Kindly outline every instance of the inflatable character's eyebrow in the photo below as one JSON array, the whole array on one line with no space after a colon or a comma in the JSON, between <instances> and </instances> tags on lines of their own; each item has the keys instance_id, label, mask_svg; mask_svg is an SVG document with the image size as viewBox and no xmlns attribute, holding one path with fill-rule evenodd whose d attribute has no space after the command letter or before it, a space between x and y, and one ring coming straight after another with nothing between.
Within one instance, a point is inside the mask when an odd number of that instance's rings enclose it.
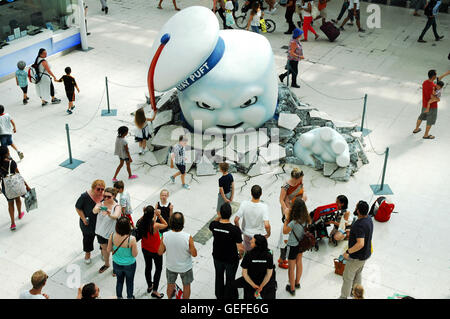
<instances>
[{"instance_id":1,"label":"inflatable character's eyebrow","mask_svg":"<svg viewBox=\"0 0 450 319\"><path fill-rule=\"evenodd\" d=\"M190 99L194 102L204 103L214 108L220 108L222 104L220 100L216 97L210 94L195 94L190 97Z\"/></svg>"},{"instance_id":2,"label":"inflatable character's eyebrow","mask_svg":"<svg viewBox=\"0 0 450 319\"><path fill-rule=\"evenodd\" d=\"M233 107L238 107L242 105L246 102L251 99L255 96L259 96L263 94L264 91L262 87L253 86L245 89L239 92L241 94L235 98L231 100L231 105L235 106Z\"/></svg>"}]
</instances>

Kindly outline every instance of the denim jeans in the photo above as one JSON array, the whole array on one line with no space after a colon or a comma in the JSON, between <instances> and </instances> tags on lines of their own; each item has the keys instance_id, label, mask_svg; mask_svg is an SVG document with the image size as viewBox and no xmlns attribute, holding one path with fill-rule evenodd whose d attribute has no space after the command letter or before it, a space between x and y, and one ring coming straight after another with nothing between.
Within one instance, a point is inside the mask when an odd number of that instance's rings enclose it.
<instances>
[{"instance_id":1,"label":"denim jeans","mask_svg":"<svg viewBox=\"0 0 450 319\"><path fill-rule=\"evenodd\" d=\"M127 299L133 299L134 282L134 278L136 270L136 262L130 265L125 266L119 265L113 262L113 269L116 275L117 279L116 288L116 292L117 298L122 298L122 293L124 282L126 279L127 293Z\"/></svg>"},{"instance_id":2,"label":"denim jeans","mask_svg":"<svg viewBox=\"0 0 450 319\"><path fill-rule=\"evenodd\" d=\"M424 36L430 27L432 27L433 32L436 40L437 38L438 40L439 36L437 32L437 29L436 20L434 16L432 17L428 17L428 19L426 25L421 34L419 38L419 39L423 39Z\"/></svg>"},{"instance_id":3,"label":"denim jeans","mask_svg":"<svg viewBox=\"0 0 450 319\"><path fill-rule=\"evenodd\" d=\"M260 33L259 27L257 26L255 26L251 25L251 30L256 33Z\"/></svg>"},{"instance_id":4,"label":"denim jeans","mask_svg":"<svg viewBox=\"0 0 450 319\"><path fill-rule=\"evenodd\" d=\"M227 263L214 259L215 275L215 294L217 299L237 299L236 293L238 292L232 289L232 285L235 279L235 277L238 267L239 263L238 259L235 263ZM224 283L224 272L226 277L225 284Z\"/></svg>"}]
</instances>

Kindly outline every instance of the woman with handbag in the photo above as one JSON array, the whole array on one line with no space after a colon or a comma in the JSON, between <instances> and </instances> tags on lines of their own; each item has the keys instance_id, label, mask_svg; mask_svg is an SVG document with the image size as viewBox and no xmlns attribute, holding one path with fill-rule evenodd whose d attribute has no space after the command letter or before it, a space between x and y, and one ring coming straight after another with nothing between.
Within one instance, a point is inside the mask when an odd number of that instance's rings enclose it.
<instances>
[{"instance_id":1,"label":"woman with handbag","mask_svg":"<svg viewBox=\"0 0 450 319\"><path fill-rule=\"evenodd\" d=\"M168 224L161 214L161 210L157 209L155 210L153 206L149 205L144 208L144 215L137 223L137 229L139 234L142 239L141 244L143 254L145 262L145 276L148 288L146 292L151 293L151 296L160 299L165 295L158 292L159 285L162 269L163 257L157 254L161 241L160 231L167 228ZM152 270L152 262L155 262L155 271L153 281L151 276ZM161 222L156 222L158 220Z\"/></svg>"},{"instance_id":2,"label":"woman with handbag","mask_svg":"<svg viewBox=\"0 0 450 319\"><path fill-rule=\"evenodd\" d=\"M301 251L299 245L305 234L305 229L306 225L311 223L311 219L308 212L306 205L303 199L297 196L290 211L287 211L287 215L283 227L283 234L289 234L287 245L288 265L288 271L289 283L286 287L286 290L293 296L295 296L295 289L300 289L300 280L302 273L302 259L303 251Z\"/></svg>"},{"instance_id":3,"label":"woman with handbag","mask_svg":"<svg viewBox=\"0 0 450 319\"><path fill-rule=\"evenodd\" d=\"M138 253L136 238L130 234L131 232L131 226L128 217L120 217L117 221L114 234L109 237L107 249L108 253L112 253L114 274L115 273L117 277L116 290L116 295L118 299L122 299L122 294L124 282L126 279L127 291L127 299L135 299L133 294L134 286L134 278L136 270L136 257Z\"/></svg>"},{"instance_id":4,"label":"woman with handbag","mask_svg":"<svg viewBox=\"0 0 450 319\"><path fill-rule=\"evenodd\" d=\"M16 204L18 215L19 220L22 219L25 213L21 209L22 205L20 196L25 195L27 191L30 191L30 188L21 176L16 163L10 156L9 150L7 146L0 146L0 176L2 179L1 188L2 192L5 196L8 202L8 208L10 216L11 222L10 231L15 230L16 228L14 214L14 203Z\"/></svg>"}]
</instances>

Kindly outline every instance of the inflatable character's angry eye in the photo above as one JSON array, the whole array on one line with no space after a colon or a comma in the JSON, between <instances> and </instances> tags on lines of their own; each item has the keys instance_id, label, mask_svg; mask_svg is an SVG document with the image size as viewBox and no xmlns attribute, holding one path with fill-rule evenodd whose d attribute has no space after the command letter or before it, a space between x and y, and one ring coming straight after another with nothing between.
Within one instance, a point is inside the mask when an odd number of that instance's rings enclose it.
<instances>
[{"instance_id":1,"label":"inflatable character's angry eye","mask_svg":"<svg viewBox=\"0 0 450 319\"><path fill-rule=\"evenodd\" d=\"M210 105L207 104L202 102L196 102L197 106L202 109L211 110L209 111L215 110L215 108L210 106Z\"/></svg>"},{"instance_id":2,"label":"inflatable character's angry eye","mask_svg":"<svg viewBox=\"0 0 450 319\"><path fill-rule=\"evenodd\" d=\"M242 108L246 108L256 103L258 99L257 98L255 95L254 97L248 100L243 104L239 107Z\"/></svg>"}]
</instances>

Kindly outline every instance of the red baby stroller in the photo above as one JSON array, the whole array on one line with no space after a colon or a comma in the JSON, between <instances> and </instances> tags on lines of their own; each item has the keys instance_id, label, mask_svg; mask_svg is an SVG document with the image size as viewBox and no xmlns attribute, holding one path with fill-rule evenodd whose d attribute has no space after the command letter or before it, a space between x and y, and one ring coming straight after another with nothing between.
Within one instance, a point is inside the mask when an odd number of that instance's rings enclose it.
<instances>
[{"instance_id":1,"label":"red baby stroller","mask_svg":"<svg viewBox=\"0 0 450 319\"><path fill-rule=\"evenodd\" d=\"M327 228L328 227L327 222L332 221L336 221L339 217L338 208L336 203L332 204L326 205L318 207L313 211L310 214L312 221L309 231L314 234L316 240L315 247L315 251L319 250L318 242L324 237L329 238Z\"/></svg>"}]
</instances>

